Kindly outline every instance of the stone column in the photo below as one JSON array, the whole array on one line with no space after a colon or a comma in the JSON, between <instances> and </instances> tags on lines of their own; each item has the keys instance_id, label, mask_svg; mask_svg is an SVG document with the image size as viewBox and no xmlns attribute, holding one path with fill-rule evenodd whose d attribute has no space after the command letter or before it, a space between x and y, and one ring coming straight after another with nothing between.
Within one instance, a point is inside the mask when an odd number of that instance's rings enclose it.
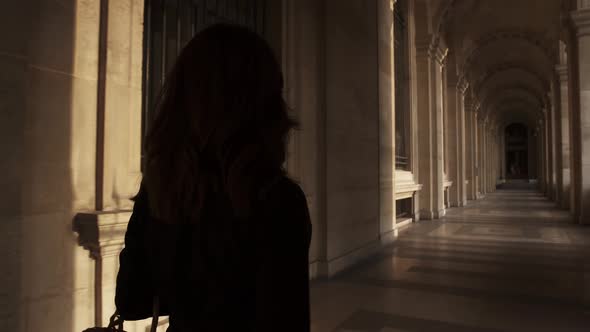
<instances>
[{"instance_id":1,"label":"stone column","mask_svg":"<svg viewBox=\"0 0 590 332\"><path fill-rule=\"evenodd\" d=\"M446 74L446 106L447 124L445 133L446 137L445 143L447 170L447 178L454 183L449 189L449 201L451 207L455 207L462 206L463 185L461 180L464 178L462 174L463 168L461 164L461 159L464 153L461 148L462 144L461 129L460 130L461 115L462 111L459 100L459 92L457 86L457 75L451 71L445 70ZM454 68L452 61L453 57L451 55L448 66L450 68Z\"/></svg>"},{"instance_id":2,"label":"stone column","mask_svg":"<svg viewBox=\"0 0 590 332\"><path fill-rule=\"evenodd\" d=\"M590 224L590 1L579 1L578 10L571 13L571 16L576 28L577 40L576 56L577 60L577 67L574 73L577 77L576 98L579 115L578 131L579 149L579 172L578 170L579 179L575 179L579 182L580 202L580 209L579 222L585 224Z\"/></svg>"},{"instance_id":3,"label":"stone column","mask_svg":"<svg viewBox=\"0 0 590 332\"><path fill-rule=\"evenodd\" d=\"M492 136L493 127L488 130L488 181L487 179L488 187L488 191L489 193L493 192L492 187L492 182L494 178L494 139Z\"/></svg>"},{"instance_id":4,"label":"stone column","mask_svg":"<svg viewBox=\"0 0 590 332\"><path fill-rule=\"evenodd\" d=\"M457 120L458 124L458 149L457 147L458 155L458 174L457 178L458 196L459 194L458 206L465 206L467 202L467 186L466 181L467 177L466 172L466 161L467 163L466 154L466 116L462 99L465 94L461 91L461 87L458 87L455 92L458 110L458 116Z\"/></svg>"},{"instance_id":5,"label":"stone column","mask_svg":"<svg viewBox=\"0 0 590 332\"><path fill-rule=\"evenodd\" d=\"M556 70L559 81L559 87L561 123L561 153L562 171L561 177L562 179L562 192L561 196L560 207L568 209L571 207L571 180L570 159L570 135L569 124L570 120L569 97L569 91L568 86L569 78L567 65L556 65Z\"/></svg>"},{"instance_id":6,"label":"stone column","mask_svg":"<svg viewBox=\"0 0 590 332\"><path fill-rule=\"evenodd\" d=\"M502 179L502 163L504 159L505 158L502 158L503 155L502 150L504 138L501 131L499 127L496 131L496 183L500 180Z\"/></svg>"},{"instance_id":7,"label":"stone column","mask_svg":"<svg viewBox=\"0 0 590 332\"><path fill-rule=\"evenodd\" d=\"M548 146L547 127L545 115L546 110L543 110L544 118L542 122L541 129L541 139L542 157L541 161L543 174L542 173L544 184L544 193L548 198L551 190L551 186L549 173L550 169L549 164L548 150Z\"/></svg>"},{"instance_id":8,"label":"stone column","mask_svg":"<svg viewBox=\"0 0 590 332\"><path fill-rule=\"evenodd\" d=\"M463 105L463 111L465 119L465 138L464 142L465 158L465 175L468 182L465 192L467 200L473 200L477 199L476 193L475 174L475 169L476 165L475 160L475 127L474 129L475 114L470 96L466 93L469 87L467 83L464 83L460 89L461 95L460 99Z\"/></svg>"},{"instance_id":9,"label":"stone column","mask_svg":"<svg viewBox=\"0 0 590 332\"><path fill-rule=\"evenodd\" d=\"M489 123L486 120L484 134L485 135L484 140L484 161L485 165L484 172L484 184L485 192L486 194L490 192L489 189L490 176L491 172L490 165L490 137L489 130L490 132Z\"/></svg>"},{"instance_id":10,"label":"stone column","mask_svg":"<svg viewBox=\"0 0 590 332\"><path fill-rule=\"evenodd\" d=\"M443 99L442 93L443 89L442 72L446 55L446 49L437 42L432 45L430 36L416 42L416 55L417 77L419 84L418 91L419 151L419 171L420 181L423 186L420 193L421 217L425 219L436 219L444 215L443 170Z\"/></svg>"},{"instance_id":11,"label":"stone column","mask_svg":"<svg viewBox=\"0 0 590 332\"><path fill-rule=\"evenodd\" d=\"M482 152L481 165L482 165L480 173L481 181L481 191L482 195L487 194L487 183L488 165L487 160L488 148L487 150L488 144L488 124L486 120L482 120L482 131L481 135L482 139L480 144Z\"/></svg>"},{"instance_id":12,"label":"stone column","mask_svg":"<svg viewBox=\"0 0 590 332\"><path fill-rule=\"evenodd\" d=\"M480 187L479 182L480 176L479 178L480 167L481 167L479 158L480 148L479 143L480 145L480 130L477 112L478 108L476 104L472 104L471 108L473 113L472 115L473 141L473 157L472 155L474 165L473 182L475 199L479 199L479 195Z\"/></svg>"},{"instance_id":13,"label":"stone column","mask_svg":"<svg viewBox=\"0 0 590 332\"><path fill-rule=\"evenodd\" d=\"M545 159L547 190L547 197L553 200L554 198L555 182L554 184L553 153L553 148L551 112L550 108L545 108L543 112L544 114L544 129L545 134L544 139Z\"/></svg>"},{"instance_id":14,"label":"stone column","mask_svg":"<svg viewBox=\"0 0 590 332\"><path fill-rule=\"evenodd\" d=\"M394 231L396 218L395 203L395 114L395 103L394 84L403 84L403 82L395 82L394 67L394 35L393 12L395 1L381 0L377 2L378 28L379 90L379 134L380 138L379 169L380 187L379 191L380 201L379 207L380 211L380 239L383 245L392 241L395 235Z\"/></svg>"},{"instance_id":15,"label":"stone column","mask_svg":"<svg viewBox=\"0 0 590 332\"><path fill-rule=\"evenodd\" d=\"M490 182L490 186L491 192L494 192L495 190L496 185L497 181L497 172L498 168L497 166L498 162L497 159L497 145L498 139L495 134L496 131L495 126L493 130L491 133L491 137L492 145L491 149L492 157L491 155L492 168L493 172L492 173L492 177Z\"/></svg>"},{"instance_id":16,"label":"stone column","mask_svg":"<svg viewBox=\"0 0 590 332\"><path fill-rule=\"evenodd\" d=\"M537 155L537 162L538 170L537 175L538 173L539 188L540 192L545 193L546 191L546 184L545 171L544 156L545 152L544 147L544 131L541 119L539 122L536 128L537 138L537 142L536 140L538 154Z\"/></svg>"},{"instance_id":17,"label":"stone column","mask_svg":"<svg viewBox=\"0 0 590 332\"><path fill-rule=\"evenodd\" d=\"M476 139L476 161L477 165L476 169L477 199L481 198L482 194L482 190L481 183L482 179L481 174L483 166L482 163L483 158L482 157L482 121L479 113L476 113L476 131L475 135Z\"/></svg>"},{"instance_id":18,"label":"stone column","mask_svg":"<svg viewBox=\"0 0 590 332\"><path fill-rule=\"evenodd\" d=\"M419 195L421 219L431 219L433 214L428 211L433 211L434 202L433 197L433 177L431 173L433 165L433 154L434 156L432 121L430 114L430 83L431 79L430 60L428 53L431 39L426 37L422 40L416 40L416 71L417 91L418 135L419 154L417 159L419 174L419 182L423 185L422 190Z\"/></svg>"},{"instance_id":19,"label":"stone column","mask_svg":"<svg viewBox=\"0 0 590 332\"><path fill-rule=\"evenodd\" d=\"M488 184L488 192L494 192L496 172L496 157L495 153L496 147L496 138L494 134L495 130L494 124L489 132L489 140L490 144L489 149L489 160L490 168Z\"/></svg>"},{"instance_id":20,"label":"stone column","mask_svg":"<svg viewBox=\"0 0 590 332\"><path fill-rule=\"evenodd\" d=\"M502 129L500 133L499 131L500 141L500 149L499 153L500 159L500 175L502 180L505 181L506 177L506 150L505 133Z\"/></svg>"},{"instance_id":21,"label":"stone column","mask_svg":"<svg viewBox=\"0 0 590 332\"><path fill-rule=\"evenodd\" d=\"M554 199L558 206L561 206L563 188L563 184L562 180L563 176L562 169L562 148L561 141L562 137L561 130L561 115L559 97L559 89L557 81L552 79L551 86L551 91L549 96L551 113L552 139L552 143L553 159L552 163L553 167L553 179L555 188L554 191Z\"/></svg>"}]
</instances>

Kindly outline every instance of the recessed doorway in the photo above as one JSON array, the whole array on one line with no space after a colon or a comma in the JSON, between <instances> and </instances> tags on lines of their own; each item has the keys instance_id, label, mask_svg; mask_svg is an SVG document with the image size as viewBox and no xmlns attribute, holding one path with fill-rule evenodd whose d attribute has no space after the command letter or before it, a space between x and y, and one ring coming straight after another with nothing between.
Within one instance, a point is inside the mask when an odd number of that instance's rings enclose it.
<instances>
[{"instance_id":1,"label":"recessed doorway","mask_svg":"<svg viewBox=\"0 0 590 332\"><path fill-rule=\"evenodd\" d=\"M506 179L529 179L528 164L529 159L528 142L528 129L526 125L519 123L514 123L507 126L505 130L505 152L506 156L505 160L506 164Z\"/></svg>"}]
</instances>

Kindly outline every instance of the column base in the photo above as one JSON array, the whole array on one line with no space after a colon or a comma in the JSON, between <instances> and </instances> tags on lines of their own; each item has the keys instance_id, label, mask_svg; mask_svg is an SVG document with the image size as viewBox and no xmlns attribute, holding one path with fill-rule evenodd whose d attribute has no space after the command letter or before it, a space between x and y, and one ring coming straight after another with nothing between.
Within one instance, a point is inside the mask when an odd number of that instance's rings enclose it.
<instances>
[{"instance_id":1,"label":"column base","mask_svg":"<svg viewBox=\"0 0 590 332\"><path fill-rule=\"evenodd\" d=\"M432 220L439 219L445 216L446 214L446 209L443 209L439 210L422 210L421 212L421 216L423 220Z\"/></svg>"}]
</instances>

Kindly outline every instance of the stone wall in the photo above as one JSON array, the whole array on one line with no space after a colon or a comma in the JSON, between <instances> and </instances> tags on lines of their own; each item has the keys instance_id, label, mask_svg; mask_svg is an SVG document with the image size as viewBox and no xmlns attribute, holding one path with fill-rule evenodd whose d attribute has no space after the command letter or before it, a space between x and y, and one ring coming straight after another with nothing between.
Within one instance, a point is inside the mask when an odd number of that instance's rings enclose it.
<instances>
[{"instance_id":1,"label":"stone wall","mask_svg":"<svg viewBox=\"0 0 590 332\"><path fill-rule=\"evenodd\" d=\"M3 73L0 83L0 126L2 162L2 172L0 197L3 241L0 258L7 263L2 270L3 299L0 308L0 331L80 331L95 324L96 301L95 282L95 262L80 245L72 226L73 217L81 211L90 212L107 209L113 211L128 209L132 203L128 198L136 192L139 178L142 28L143 0L110 0L108 20L104 22L109 32L101 29L101 1L87 0L63 0L12 1L4 5L0 15L0 69ZM111 276L115 274L117 265L104 267ZM111 300L105 308L113 308ZM101 44L101 33L105 38Z\"/></svg>"},{"instance_id":2,"label":"stone wall","mask_svg":"<svg viewBox=\"0 0 590 332\"><path fill-rule=\"evenodd\" d=\"M71 0L61 1L40 0L36 1L12 1L4 4L0 16L0 93L0 153L3 157L1 162L0 195L1 233L3 237L0 253L0 259L5 262L1 272L0 331L79 331L93 323L93 272L88 253L78 246L71 225L75 210L94 208L94 163L95 159L98 26L98 1Z\"/></svg>"},{"instance_id":3,"label":"stone wall","mask_svg":"<svg viewBox=\"0 0 590 332\"><path fill-rule=\"evenodd\" d=\"M379 118L377 37L378 39L376 2L357 0L344 1L326 0L326 6L330 12L326 18L326 151L327 238L327 258L330 274L334 273L360 257L365 256L377 247L379 232Z\"/></svg>"}]
</instances>

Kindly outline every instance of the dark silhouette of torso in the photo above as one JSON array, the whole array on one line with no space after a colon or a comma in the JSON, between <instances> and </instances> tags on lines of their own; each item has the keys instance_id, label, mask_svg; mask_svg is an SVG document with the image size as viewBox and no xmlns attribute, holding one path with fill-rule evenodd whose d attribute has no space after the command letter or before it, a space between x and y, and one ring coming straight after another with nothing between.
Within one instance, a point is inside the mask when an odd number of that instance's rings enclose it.
<instances>
[{"instance_id":1,"label":"dark silhouette of torso","mask_svg":"<svg viewBox=\"0 0 590 332\"><path fill-rule=\"evenodd\" d=\"M253 212L248 218L238 218L234 216L228 199L222 195L208 195L206 203L198 222L185 222L165 223L150 217L147 193L142 189L137 197L126 235L126 245L120 256L120 269L117 280L116 305L124 320L135 320L151 317L154 295L159 298L161 315L170 315L170 332L191 331L309 331L309 292L308 253L311 237L311 225L305 197L299 186L286 177L280 177L257 202Z\"/></svg>"}]
</instances>

